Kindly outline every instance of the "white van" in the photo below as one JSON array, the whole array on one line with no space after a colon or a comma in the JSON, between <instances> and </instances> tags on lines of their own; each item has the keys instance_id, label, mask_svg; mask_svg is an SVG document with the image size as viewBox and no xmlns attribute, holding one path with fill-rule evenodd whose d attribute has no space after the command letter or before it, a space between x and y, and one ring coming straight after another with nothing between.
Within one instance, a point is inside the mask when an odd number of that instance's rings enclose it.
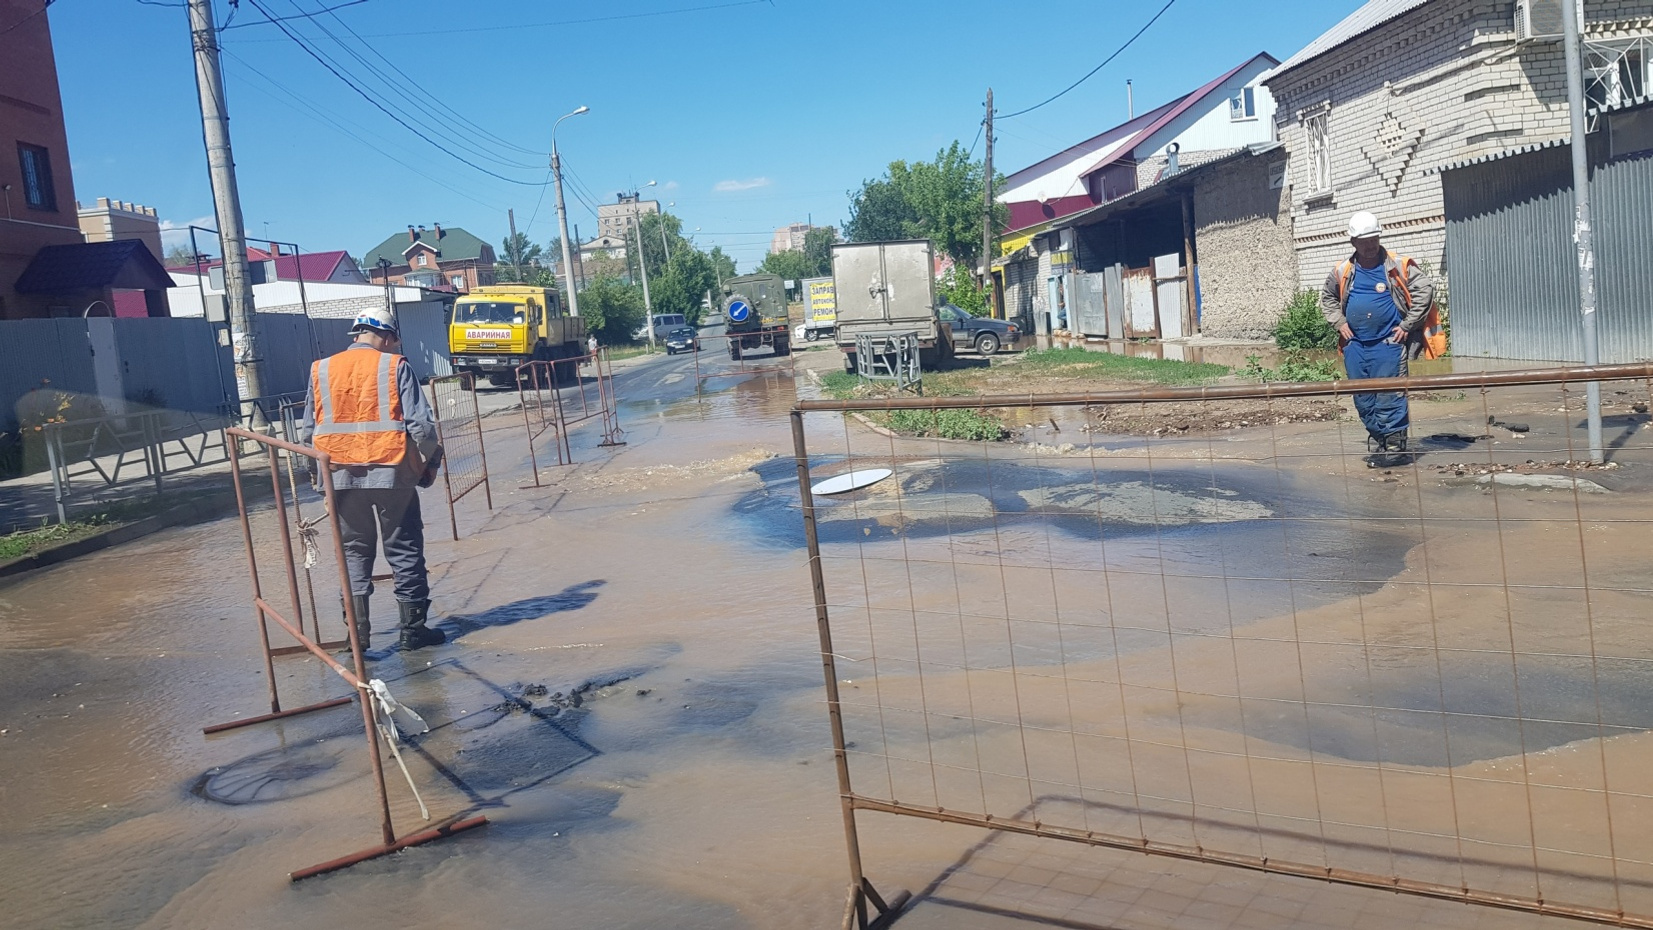
<instances>
[{"instance_id":1,"label":"white van","mask_svg":"<svg viewBox=\"0 0 1653 930\"><path fill-rule=\"evenodd\" d=\"M663 339L669 331L688 325L684 314L656 314L651 317L655 341ZM648 339L648 328L639 328L635 335L637 339L644 340Z\"/></svg>"}]
</instances>

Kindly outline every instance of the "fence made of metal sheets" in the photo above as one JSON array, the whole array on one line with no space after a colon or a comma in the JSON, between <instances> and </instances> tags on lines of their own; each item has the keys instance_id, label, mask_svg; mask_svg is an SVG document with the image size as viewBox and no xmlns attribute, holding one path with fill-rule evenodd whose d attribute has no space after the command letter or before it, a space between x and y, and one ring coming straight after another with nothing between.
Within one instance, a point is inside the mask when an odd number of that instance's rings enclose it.
<instances>
[{"instance_id":1,"label":"fence made of metal sheets","mask_svg":"<svg viewBox=\"0 0 1653 930\"><path fill-rule=\"evenodd\" d=\"M1112 393L801 402L792 412L797 473L851 877L843 927L867 927L900 909L897 897L879 895L864 867L858 813L892 814L1617 926L1653 927L1653 705L1643 699L1653 662L1645 621L1653 580L1646 556L1653 493L1639 476L1653 466L1649 428L1653 364L1330 383L1235 385ZM1032 407L1090 438L1060 447L936 439L945 413ZM1404 453L1373 449L1347 403L1386 392L1409 399L1412 435ZM1602 383L1611 461L1589 464L1583 388ZM925 439L865 427L897 410L937 421ZM816 481L854 473L853 491L816 494Z\"/></svg>"}]
</instances>

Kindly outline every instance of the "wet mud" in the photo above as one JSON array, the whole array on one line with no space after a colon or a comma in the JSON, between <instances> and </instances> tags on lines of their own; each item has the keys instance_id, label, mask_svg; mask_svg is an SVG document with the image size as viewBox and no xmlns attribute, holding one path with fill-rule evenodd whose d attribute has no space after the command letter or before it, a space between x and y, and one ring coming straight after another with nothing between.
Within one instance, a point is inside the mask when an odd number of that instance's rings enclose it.
<instances>
[{"instance_id":1,"label":"wet mud","mask_svg":"<svg viewBox=\"0 0 1653 930\"><path fill-rule=\"evenodd\" d=\"M485 812L487 828L291 886L286 872L376 843L378 822L358 708L350 706L203 737L201 726L269 711L236 523L174 529L0 589L0 895L15 926L116 927L359 925L806 928L838 923L847 869L787 413L803 379L754 375L622 407L628 446L600 450L589 428L571 436L579 466L543 469L546 487L531 487L525 441L489 418L495 510L473 495L460 503L462 540L430 539L435 621L453 637L443 648L400 651L388 589L374 598L374 674L431 725L401 750L433 816ZM1653 862L1635 786L1652 755L1645 500L1633 489L1585 505L1556 492L1449 487L1433 476L1377 474L1307 450L1360 447L1321 422L1243 430L1220 446L1122 436L1067 452L896 441L831 422L815 428L815 478L879 461L897 473L879 486L816 503L856 785L868 794L1181 840L1287 858L1332 855L1349 867L1425 869L1516 893L1532 880L1497 844L1584 852L1546 855L1558 899L1598 896L1603 780L1633 788L1612 798L1620 856ZM871 815L860 820L869 873L882 889L930 890L909 918L914 926L1010 927L1063 918L1094 926L1177 926L1176 919L1121 918L1143 888L1182 885L1255 903L1318 901L1325 914L1291 911L1298 926L1344 926L1362 910L1395 924L1475 925L1461 905L1413 912L1391 895L1348 891ZM285 705L343 696L345 684L311 658L275 660ZM402 832L424 825L406 785L387 757L392 814ZM1441 825L1455 820L1484 843L1461 860ZM1627 905L1647 903L1648 868L1624 869ZM314 600L335 630L336 583L317 573ZM1474 432L1468 402L1428 432ZM1554 816L1515 823L1529 789ZM267 509L254 527L261 553L276 544ZM1428 454L1485 454L1490 438ZM265 590L286 606L286 579L270 573ZM1258 464L1275 448L1295 464L1284 471ZM1511 408L1539 434L1555 420ZM1587 567L1590 592L1557 580ZM1389 810L1391 833L1369 828L1373 810ZM438 493L423 502L434 526L446 507ZM1500 536L1495 507L1521 509ZM1484 926L1539 926L1515 915ZM1600 662L1578 659L1592 634Z\"/></svg>"}]
</instances>

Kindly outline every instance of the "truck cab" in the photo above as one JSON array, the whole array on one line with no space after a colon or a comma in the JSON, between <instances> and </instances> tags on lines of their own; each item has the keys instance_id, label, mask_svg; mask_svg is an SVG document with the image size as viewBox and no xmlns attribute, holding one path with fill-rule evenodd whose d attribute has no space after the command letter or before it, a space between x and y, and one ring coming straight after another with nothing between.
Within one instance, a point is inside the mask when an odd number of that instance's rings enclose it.
<instances>
[{"instance_id":1,"label":"truck cab","mask_svg":"<svg viewBox=\"0 0 1653 930\"><path fill-rule=\"evenodd\" d=\"M532 361L553 361L583 354L584 321L564 315L559 294L553 289L522 286L484 286L456 300L449 326L449 353L455 373L469 372L479 379L485 377L496 386L511 386L516 383L518 367Z\"/></svg>"}]
</instances>

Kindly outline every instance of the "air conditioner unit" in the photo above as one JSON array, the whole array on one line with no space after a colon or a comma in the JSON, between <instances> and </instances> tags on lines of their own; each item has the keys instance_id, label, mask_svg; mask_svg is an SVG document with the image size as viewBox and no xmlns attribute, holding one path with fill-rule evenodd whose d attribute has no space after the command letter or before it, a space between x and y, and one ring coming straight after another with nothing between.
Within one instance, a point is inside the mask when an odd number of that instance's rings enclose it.
<instances>
[{"instance_id":1,"label":"air conditioner unit","mask_svg":"<svg viewBox=\"0 0 1653 930\"><path fill-rule=\"evenodd\" d=\"M1561 39L1564 34L1563 3L1572 0L1517 0L1515 29L1518 42L1541 41L1551 41Z\"/></svg>"}]
</instances>

